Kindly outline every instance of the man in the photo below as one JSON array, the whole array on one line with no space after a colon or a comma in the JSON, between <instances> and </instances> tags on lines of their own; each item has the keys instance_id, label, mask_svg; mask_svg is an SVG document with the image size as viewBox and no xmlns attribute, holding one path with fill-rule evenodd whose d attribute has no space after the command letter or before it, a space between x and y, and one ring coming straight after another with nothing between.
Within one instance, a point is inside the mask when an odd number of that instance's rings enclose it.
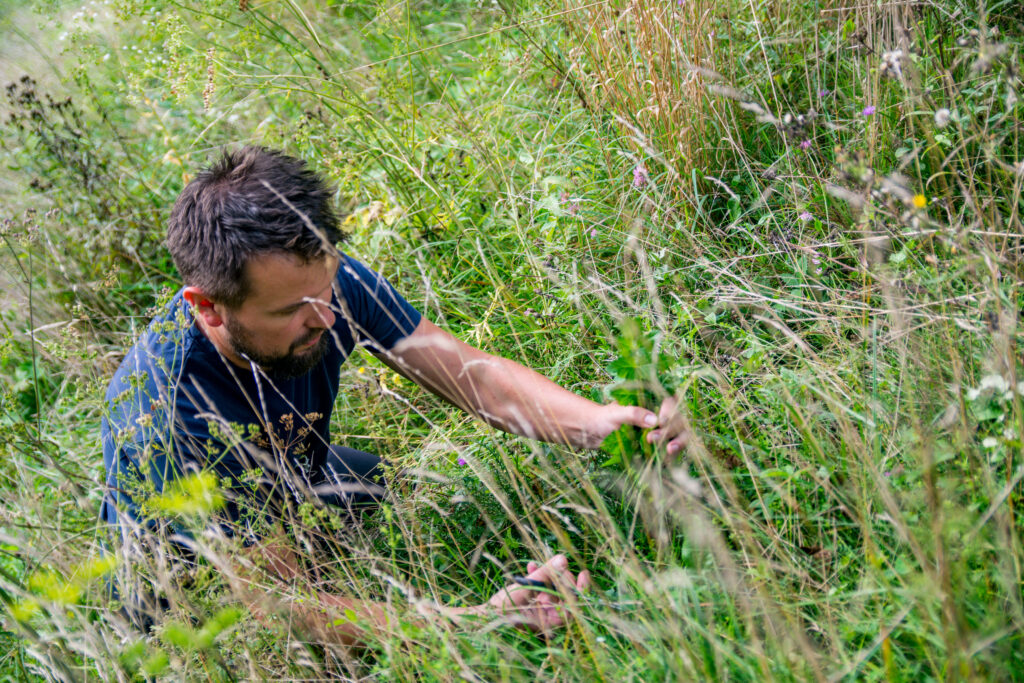
<instances>
[{"instance_id":1,"label":"man","mask_svg":"<svg viewBox=\"0 0 1024 683\"><path fill-rule=\"evenodd\" d=\"M329 421L339 386L339 367L356 346L364 346L398 372L495 427L511 433L584 448L594 448L622 424L651 428L647 438L664 442L669 453L680 451L686 438L673 423L674 405L667 401L659 415L637 407L598 404L568 392L530 369L467 345L422 317L384 278L334 247L342 238L328 185L301 161L267 149L249 147L226 153L219 163L199 174L183 191L172 210L166 243L186 285L131 349L110 384L102 433L108 489L101 515L133 538L164 523L154 511L151 495L201 470L229 483L220 529L228 535L242 535L268 553L270 570L285 575L297 572L295 557L279 545L265 543L284 508L309 499L350 507L379 500L383 492L379 457L330 444ZM561 622L552 591L534 589L539 583L584 588L589 584L588 572L570 573L563 555L528 565L528 585L505 588L480 607L444 610L448 616L512 611L534 628L548 628ZM323 593L319 603L361 614L360 624L382 624L387 618L380 605ZM350 622L332 629L332 619L310 608L303 618L308 627L345 643L362 635ZM185 543L189 532L171 527Z\"/></svg>"}]
</instances>

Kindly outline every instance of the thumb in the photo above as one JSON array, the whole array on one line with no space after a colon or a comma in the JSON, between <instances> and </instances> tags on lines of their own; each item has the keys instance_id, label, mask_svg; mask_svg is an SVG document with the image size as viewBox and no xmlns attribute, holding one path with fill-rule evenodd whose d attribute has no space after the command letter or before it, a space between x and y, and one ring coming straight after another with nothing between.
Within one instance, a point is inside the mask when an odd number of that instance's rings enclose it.
<instances>
[{"instance_id":1,"label":"thumb","mask_svg":"<svg viewBox=\"0 0 1024 683\"><path fill-rule=\"evenodd\" d=\"M623 424L628 424L643 428L650 428L655 427L658 423L658 416L651 411L637 406L621 406L623 412L621 422Z\"/></svg>"}]
</instances>

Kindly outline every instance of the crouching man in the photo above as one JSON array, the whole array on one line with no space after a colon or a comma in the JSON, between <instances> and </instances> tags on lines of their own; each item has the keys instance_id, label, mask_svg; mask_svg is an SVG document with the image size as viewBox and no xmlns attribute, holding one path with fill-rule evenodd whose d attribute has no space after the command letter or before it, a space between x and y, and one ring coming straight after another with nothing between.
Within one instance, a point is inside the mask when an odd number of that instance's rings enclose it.
<instances>
[{"instance_id":1,"label":"crouching man","mask_svg":"<svg viewBox=\"0 0 1024 683\"><path fill-rule=\"evenodd\" d=\"M268 149L247 147L229 153L194 179L175 201L166 243L185 284L127 354L109 386L102 435L107 480L102 517L120 529L124 541L137 540L163 524L139 492L159 495L196 472L208 472L229 486L217 528L226 535L243 537L268 570L285 578L299 570L295 554L267 534L283 509L311 500L349 508L374 504L387 494L379 456L331 444L329 426L342 364L357 346L365 347L397 372L500 430L541 440L592 449L624 423L650 429L647 439L664 443L670 455L682 449L686 437L674 423L674 406L668 401L658 414L636 407L596 403L569 392L526 367L469 346L427 320L380 275L337 248L342 239L329 185L302 161ZM528 575L474 608L437 608L454 621L468 614L509 614L538 630L561 625L560 597L589 586L588 571L571 572L564 555L528 565ZM291 606L305 627L332 641L351 642L388 619L383 604L323 593L314 605ZM249 590L248 602L266 613L281 605L278 597ZM360 616L355 621L336 618L349 609ZM170 528L187 548L189 533Z\"/></svg>"}]
</instances>

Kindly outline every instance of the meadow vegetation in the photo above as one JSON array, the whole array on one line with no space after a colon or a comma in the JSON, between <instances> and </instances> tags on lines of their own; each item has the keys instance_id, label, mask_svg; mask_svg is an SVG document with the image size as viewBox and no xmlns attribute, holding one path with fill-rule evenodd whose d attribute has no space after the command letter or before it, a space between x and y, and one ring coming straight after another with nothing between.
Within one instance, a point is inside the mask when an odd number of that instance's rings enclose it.
<instances>
[{"instance_id":1,"label":"meadow vegetation","mask_svg":"<svg viewBox=\"0 0 1024 683\"><path fill-rule=\"evenodd\" d=\"M1024 158L1021 64L1024 24L1013 0L839 3L832 0L351 0L96 1L69 5L51 0L1 9L4 68L0 252L0 670L8 679L375 678L382 680L1024 680L1024 380L1020 355ZM361 652L344 652L278 620L257 619L234 594L239 578L223 566L230 549L211 540L200 565L183 578L164 557L129 558L101 549L110 536L96 518L104 477L98 431L106 383L135 336L180 283L161 241L169 208L186 181L226 144L277 146L310 161L338 185L351 253L380 270L425 314L466 341L527 364L583 396L651 405L674 393L693 432L689 449L677 459L620 432L599 452L577 452L502 435L447 406L363 353L346 363L333 426L336 442L386 455L404 475L391 502L354 528L328 509L303 508L291 532L310 569L307 580L265 584L268 591L301 598L317 586L387 603L393 619ZM569 625L548 639L493 622L452 629L428 607L480 601L533 560L559 551L594 571L595 588L570 608ZM163 589L172 606L147 633L122 618L105 594L107 577L130 570ZM198 528L217 501L216 481L196 480L157 501Z\"/></svg>"}]
</instances>

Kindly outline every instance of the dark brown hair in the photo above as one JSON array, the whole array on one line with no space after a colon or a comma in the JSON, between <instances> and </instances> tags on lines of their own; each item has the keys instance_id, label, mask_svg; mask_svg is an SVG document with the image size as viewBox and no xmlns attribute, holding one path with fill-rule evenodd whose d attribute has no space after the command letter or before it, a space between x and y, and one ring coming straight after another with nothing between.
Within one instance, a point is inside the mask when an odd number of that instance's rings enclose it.
<instances>
[{"instance_id":1,"label":"dark brown hair","mask_svg":"<svg viewBox=\"0 0 1024 683\"><path fill-rule=\"evenodd\" d=\"M245 263L254 255L268 253L291 253L306 262L334 253L335 245L344 239L332 203L333 188L303 161L278 151L260 147L246 146L223 154L221 159L190 182L177 199L171 213L166 242L176 266L186 284L198 287L211 299L232 308L240 307L249 293L244 271Z\"/></svg>"}]
</instances>

